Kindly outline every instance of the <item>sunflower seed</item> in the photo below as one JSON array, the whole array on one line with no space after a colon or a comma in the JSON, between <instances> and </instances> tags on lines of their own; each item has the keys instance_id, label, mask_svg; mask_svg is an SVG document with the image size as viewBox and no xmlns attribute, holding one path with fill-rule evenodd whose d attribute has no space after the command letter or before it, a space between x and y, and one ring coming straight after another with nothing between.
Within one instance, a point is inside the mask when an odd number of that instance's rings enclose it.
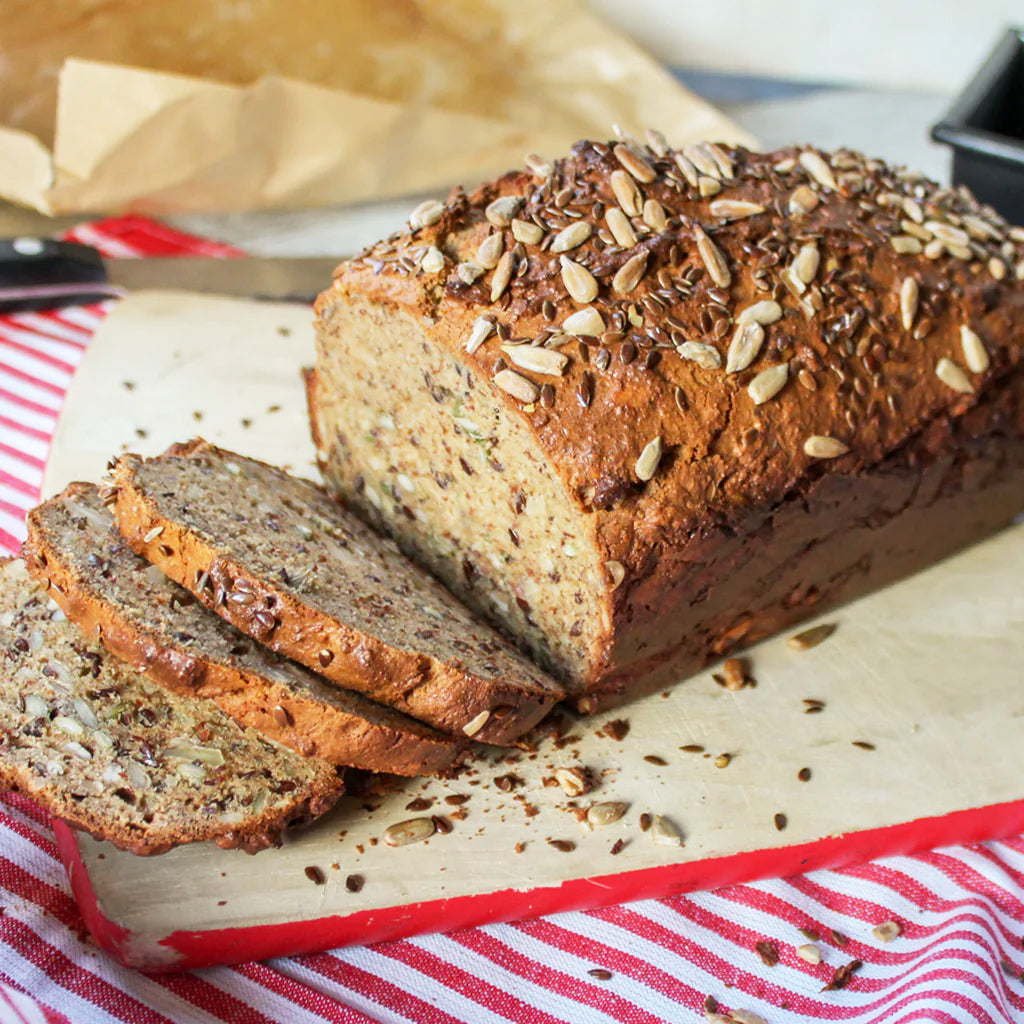
<instances>
[{"instance_id":1,"label":"sunflower seed","mask_svg":"<svg viewBox=\"0 0 1024 1024\"><path fill-rule=\"evenodd\" d=\"M806 292L807 288L806 284L795 272L792 267L786 267L779 271L779 280L791 295L798 299Z\"/></svg>"},{"instance_id":2,"label":"sunflower seed","mask_svg":"<svg viewBox=\"0 0 1024 1024\"><path fill-rule=\"evenodd\" d=\"M647 199L644 204L643 209L643 219L645 224L653 231L657 233L665 232L669 223L664 209L658 201L654 199Z\"/></svg>"},{"instance_id":3,"label":"sunflower seed","mask_svg":"<svg viewBox=\"0 0 1024 1024\"><path fill-rule=\"evenodd\" d=\"M577 302L584 304L591 302L595 299L598 293L598 283L591 273L581 264L563 256L560 258L561 268L561 279L571 297Z\"/></svg>"},{"instance_id":4,"label":"sunflower seed","mask_svg":"<svg viewBox=\"0 0 1024 1024\"><path fill-rule=\"evenodd\" d=\"M626 171L618 170L613 172L610 177L611 188L619 205L627 216L640 216L642 212L642 197L636 182Z\"/></svg>"},{"instance_id":5,"label":"sunflower seed","mask_svg":"<svg viewBox=\"0 0 1024 1024\"><path fill-rule=\"evenodd\" d=\"M698 181L698 191L701 197L707 198L719 194L722 188L721 182L716 178L708 176L701 176Z\"/></svg>"},{"instance_id":6,"label":"sunflower seed","mask_svg":"<svg viewBox=\"0 0 1024 1024\"><path fill-rule=\"evenodd\" d=\"M765 208L758 204L741 200L719 199L711 202L709 208L712 216L726 220L733 220L742 219L765 212Z\"/></svg>"},{"instance_id":7,"label":"sunflower seed","mask_svg":"<svg viewBox=\"0 0 1024 1024\"><path fill-rule=\"evenodd\" d=\"M494 329L495 324L493 320L485 317L479 317L474 321L468 338L465 344L465 350L468 354L472 354L476 352Z\"/></svg>"},{"instance_id":8,"label":"sunflower seed","mask_svg":"<svg viewBox=\"0 0 1024 1024\"><path fill-rule=\"evenodd\" d=\"M831 168L824 158L814 150L805 150L799 156L799 162L811 177L821 186L832 191L838 191L839 187L836 181Z\"/></svg>"},{"instance_id":9,"label":"sunflower seed","mask_svg":"<svg viewBox=\"0 0 1024 1024\"><path fill-rule=\"evenodd\" d=\"M492 303L497 301L505 291L512 277L516 264L516 259L514 251L509 251L502 254L492 277L490 299Z\"/></svg>"},{"instance_id":10,"label":"sunflower seed","mask_svg":"<svg viewBox=\"0 0 1024 1024\"><path fill-rule=\"evenodd\" d=\"M749 367L759 353L765 338L764 328L759 323L741 323L737 327L727 353L726 364L726 373L737 373Z\"/></svg>"},{"instance_id":11,"label":"sunflower seed","mask_svg":"<svg viewBox=\"0 0 1024 1024\"><path fill-rule=\"evenodd\" d=\"M787 640L788 646L795 650L808 650L820 644L831 635L837 627L835 623L823 623L796 634Z\"/></svg>"},{"instance_id":12,"label":"sunflower seed","mask_svg":"<svg viewBox=\"0 0 1024 1024\"><path fill-rule=\"evenodd\" d=\"M654 815L650 830L655 845L676 847L684 845L680 832L669 820L660 815Z\"/></svg>"},{"instance_id":13,"label":"sunflower seed","mask_svg":"<svg viewBox=\"0 0 1024 1024\"><path fill-rule=\"evenodd\" d=\"M721 174L717 164L709 152L703 146L692 144L683 147L682 154L701 174L717 180Z\"/></svg>"},{"instance_id":14,"label":"sunflower seed","mask_svg":"<svg viewBox=\"0 0 1024 1024\"><path fill-rule=\"evenodd\" d=\"M534 245L539 244L544 235L543 229L534 223L516 218L511 221L511 229L513 237L516 241L526 245Z\"/></svg>"},{"instance_id":15,"label":"sunflower seed","mask_svg":"<svg viewBox=\"0 0 1024 1024\"><path fill-rule=\"evenodd\" d=\"M735 1024L767 1024L765 1018L752 1011L742 1009L732 1010L731 1019Z\"/></svg>"},{"instance_id":16,"label":"sunflower seed","mask_svg":"<svg viewBox=\"0 0 1024 1024\"><path fill-rule=\"evenodd\" d=\"M940 380L955 391L966 394L973 393L974 388L964 371L950 359L943 357L938 361L935 371Z\"/></svg>"},{"instance_id":17,"label":"sunflower seed","mask_svg":"<svg viewBox=\"0 0 1024 1024\"><path fill-rule=\"evenodd\" d=\"M592 785L585 771L578 767L559 767L554 770L553 774L556 781L565 794L573 799L590 791Z\"/></svg>"},{"instance_id":18,"label":"sunflower seed","mask_svg":"<svg viewBox=\"0 0 1024 1024\"><path fill-rule=\"evenodd\" d=\"M814 210L820 202L820 198L816 192L807 185L801 185L795 189L790 198L789 205L790 214L807 214Z\"/></svg>"},{"instance_id":19,"label":"sunflower seed","mask_svg":"<svg viewBox=\"0 0 1024 1024\"><path fill-rule=\"evenodd\" d=\"M490 710L483 710L463 726L462 730L466 736L471 737L475 735L484 727L490 716ZM506 373L512 371L502 371ZM524 377L519 379L525 380Z\"/></svg>"},{"instance_id":20,"label":"sunflower seed","mask_svg":"<svg viewBox=\"0 0 1024 1024\"><path fill-rule=\"evenodd\" d=\"M94 730L99 728L99 722L90 704L82 698L74 698L72 702L78 718L87 729Z\"/></svg>"},{"instance_id":21,"label":"sunflower seed","mask_svg":"<svg viewBox=\"0 0 1024 1024\"><path fill-rule=\"evenodd\" d=\"M531 173L540 178L549 178L553 172L553 165L538 154L534 153L530 153L525 156L524 163L527 168Z\"/></svg>"},{"instance_id":22,"label":"sunflower seed","mask_svg":"<svg viewBox=\"0 0 1024 1024\"><path fill-rule=\"evenodd\" d=\"M893 920L889 920L878 925L872 929L872 934L879 942L887 943L898 937L903 932L900 924Z\"/></svg>"},{"instance_id":23,"label":"sunflower seed","mask_svg":"<svg viewBox=\"0 0 1024 1024\"><path fill-rule=\"evenodd\" d=\"M969 260L973 258L974 252L968 244L961 245L953 242L945 242L947 252L956 259Z\"/></svg>"},{"instance_id":24,"label":"sunflower seed","mask_svg":"<svg viewBox=\"0 0 1024 1024\"><path fill-rule=\"evenodd\" d=\"M705 1009L704 1014L704 1018L707 1024L734 1024L732 1016L712 1010Z\"/></svg>"},{"instance_id":25,"label":"sunflower seed","mask_svg":"<svg viewBox=\"0 0 1024 1024\"><path fill-rule=\"evenodd\" d=\"M763 300L743 309L736 317L736 323L755 323L767 326L776 322L782 317L783 313L781 306L773 300Z\"/></svg>"},{"instance_id":26,"label":"sunflower seed","mask_svg":"<svg viewBox=\"0 0 1024 1024\"><path fill-rule=\"evenodd\" d=\"M69 735L76 736L82 736L85 732L84 726L76 719L66 715L57 714L52 720L53 726L59 730Z\"/></svg>"},{"instance_id":27,"label":"sunflower seed","mask_svg":"<svg viewBox=\"0 0 1024 1024\"><path fill-rule=\"evenodd\" d=\"M934 260L940 258L946 254L946 244L938 239L934 239L925 245L922 250L926 258Z\"/></svg>"},{"instance_id":28,"label":"sunflower seed","mask_svg":"<svg viewBox=\"0 0 1024 1024\"><path fill-rule=\"evenodd\" d=\"M910 235L903 234L894 236L890 238L890 243L892 247L898 254L905 255L917 255L924 251L921 240Z\"/></svg>"},{"instance_id":29,"label":"sunflower seed","mask_svg":"<svg viewBox=\"0 0 1024 1024\"><path fill-rule=\"evenodd\" d=\"M1005 279L1007 272L1006 264L1002 260L997 257L991 257L988 261L986 266L990 274L994 279L999 280Z\"/></svg>"},{"instance_id":30,"label":"sunflower seed","mask_svg":"<svg viewBox=\"0 0 1024 1024\"><path fill-rule=\"evenodd\" d=\"M620 586L624 579L625 575L625 569L621 562L613 560L609 560L604 563L604 567L606 572L609 584L609 590L614 591Z\"/></svg>"},{"instance_id":31,"label":"sunflower seed","mask_svg":"<svg viewBox=\"0 0 1024 1024\"><path fill-rule=\"evenodd\" d=\"M494 376L493 381L499 388L520 401L528 404L536 401L539 396L539 390L531 381L520 374L508 369L503 369Z\"/></svg>"},{"instance_id":32,"label":"sunflower seed","mask_svg":"<svg viewBox=\"0 0 1024 1024\"><path fill-rule=\"evenodd\" d=\"M933 233L934 237L950 245L965 247L969 245L970 238L967 232L950 224L940 221L930 220L924 222L924 227Z\"/></svg>"},{"instance_id":33,"label":"sunflower seed","mask_svg":"<svg viewBox=\"0 0 1024 1024\"><path fill-rule=\"evenodd\" d=\"M628 808L628 803L613 801L607 801L591 805L587 812L587 821L591 826L598 827L605 826L619 820Z\"/></svg>"},{"instance_id":34,"label":"sunflower seed","mask_svg":"<svg viewBox=\"0 0 1024 1024\"><path fill-rule=\"evenodd\" d=\"M816 243L812 242L802 246L793 261L792 266L793 272L799 280L805 284L813 282L818 272L820 261L820 253Z\"/></svg>"},{"instance_id":35,"label":"sunflower seed","mask_svg":"<svg viewBox=\"0 0 1024 1024\"><path fill-rule=\"evenodd\" d=\"M523 204L523 200L516 196L502 196L492 201L485 209L485 216L489 223L498 228L504 228L509 226Z\"/></svg>"},{"instance_id":36,"label":"sunflower seed","mask_svg":"<svg viewBox=\"0 0 1024 1024\"><path fill-rule=\"evenodd\" d=\"M694 225L693 231L697 244L699 254L709 274L716 285L721 288L728 288L731 282L731 276L725 259L719 248L707 235L699 225Z\"/></svg>"},{"instance_id":37,"label":"sunflower seed","mask_svg":"<svg viewBox=\"0 0 1024 1024\"><path fill-rule=\"evenodd\" d=\"M25 714L32 718L39 718L48 716L49 712L49 707L44 699L35 694L25 694L23 701Z\"/></svg>"},{"instance_id":38,"label":"sunflower seed","mask_svg":"<svg viewBox=\"0 0 1024 1024\"><path fill-rule=\"evenodd\" d=\"M908 276L903 280L900 290L900 306L902 327L907 331L911 330L919 308L919 286L916 279Z\"/></svg>"},{"instance_id":39,"label":"sunflower seed","mask_svg":"<svg viewBox=\"0 0 1024 1024\"><path fill-rule=\"evenodd\" d=\"M483 275L484 269L480 266L471 262L460 262L456 268L456 273L460 280L467 285L471 285Z\"/></svg>"},{"instance_id":40,"label":"sunflower seed","mask_svg":"<svg viewBox=\"0 0 1024 1024\"><path fill-rule=\"evenodd\" d=\"M650 127L645 129L645 139L650 149L659 157L664 157L667 155L669 148L666 138L662 132Z\"/></svg>"},{"instance_id":41,"label":"sunflower seed","mask_svg":"<svg viewBox=\"0 0 1024 1024\"><path fill-rule=\"evenodd\" d=\"M409 224L414 230L435 225L440 221L444 211L444 205L441 201L434 199L428 199L419 204L411 213L409 219Z\"/></svg>"},{"instance_id":42,"label":"sunflower seed","mask_svg":"<svg viewBox=\"0 0 1024 1024\"><path fill-rule=\"evenodd\" d=\"M618 294L627 294L633 291L642 279L645 272L649 253L645 250L633 256L621 266L612 279L612 290Z\"/></svg>"},{"instance_id":43,"label":"sunflower seed","mask_svg":"<svg viewBox=\"0 0 1024 1024\"><path fill-rule=\"evenodd\" d=\"M979 335L967 325L961 325L961 345L966 364L969 370L974 373L983 373L989 368L990 362L989 355Z\"/></svg>"},{"instance_id":44,"label":"sunflower seed","mask_svg":"<svg viewBox=\"0 0 1024 1024\"><path fill-rule=\"evenodd\" d=\"M156 526L145 533L142 539L144 543L150 543L158 537L164 532L164 526Z\"/></svg>"},{"instance_id":45,"label":"sunflower seed","mask_svg":"<svg viewBox=\"0 0 1024 1024\"><path fill-rule=\"evenodd\" d=\"M803 447L804 453L810 457L820 459L830 459L839 457L849 452L849 446L835 438L825 435L811 435L805 442Z\"/></svg>"},{"instance_id":46,"label":"sunflower seed","mask_svg":"<svg viewBox=\"0 0 1024 1024\"><path fill-rule=\"evenodd\" d=\"M598 337L605 331L605 323L599 312L594 307L587 307L572 314L563 322L562 327L565 332L578 336L589 336Z\"/></svg>"},{"instance_id":47,"label":"sunflower seed","mask_svg":"<svg viewBox=\"0 0 1024 1024\"><path fill-rule=\"evenodd\" d=\"M907 234L917 238L926 243L932 239L932 235L930 231L921 225L911 220L904 218L900 223L902 230Z\"/></svg>"},{"instance_id":48,"label":"sunflower seed","mask_svg":"<svg viewBox=\"0 0 1024 1024\"><path fill-rule=\"evenodd\" d=\"M606 223L616 243L623 248L630 248L636 244L637 237L629 220L619 207L610 207L605 214Z\"/></svg>"},{"instance_id":49,"label":"sunflower seed","mask_svg":"<svg viewBox=\"0 0 1024 1024\"><path fill-rule=\"evenodd\" d=\"M796 948L796 952L799 957L806 962L813 965L819 965L822 961L822 956L818 947L813 943L806 943Z\"/></svg>"},{"instance_id":50,"label":"sunflower seed","mask_svg":"<svg viewBox=\"0 0 1024 1024\"><path fill-rule=\"evenodd\" d=\"M731 179L734 175L734 171L732 162L729 156L718 144L706 142L698 145L712 158L719 172L719 176L725 179Z\"/></svg>"},{"instance_id":51,"label":"sunflower seed","mask_svg":"<svg viewBox=\"0 0 1024 1024\"><path fill-rule=\"evenodd\" d=\"M210 767L222 767L225 762L223 751L216 747L196 746L189 744L181 744L166 748L163 752L165 757L187 761L198 761Z\"/></svg>"},{"instance_id":52,"label":"sunflower seed","mask_svg":"<svg viewBox=\"0 0 1024 1024\"><path fill-rule=\"evenodd\" d=\"M662 456L662 440L659 435L647 443L637 460L635 466L635 473L639 480L646 482L652 479L656 472Z\"/></svg>"},{"instance_id":53,"label":"sunflower seed","mask_svg":"<svg viewBox=\"0 0 1024 1024\"><path fill-rule=\"evenodd\" d=\"M984 219L974 215L968 214L963 217L963 226L971 237L981 241L991 240L998 241L1003 237L1001 232L993 225Z\"/></svg>"},{"instance_id":54,"label":"sunflower seed","mask_svg":"<svg viewBox=\"0 0 1024 1024\"><path fill-rule=\"evenodd\" d=\"M592 235L592 228L589 222L581 220L572 223L560 231L553 239L550 248L551 253L561 253L571 251L586 241Z\"/></svg>"},{"instance_id":55,"label":"sunflower seed","mask_svg":"<svg viewBox=\"0 0 1024 1024\"><path fill-rule=\"evenodd\" d=\"M488 270L496 268L501 258L504 248L504 234L499 231L487 236L477 249L476 260L481 267Z\"/></svg>"},{"instance_id":56,"label":"sunflower seed","mask_svg":"<svg viewBox=\"0 0 1024 1024\"><path fill-rule=\"evenodd\" d=\"M653 167L647 161L625 145L619 144L614 147L613 153L619 163L633 178L643 183L649 183L654 181L657 175Z\"/></svg>"},{"instance_id":57,"label":"sunflower seed","mask_svg":"<svg viewBox=\"0 0 1024 1024\"><path fill-rule=\"evenodd\" d=\"M707 369L719 369L722 365L721 356L717 349L708 344L692 341L686 341L677 347L677 352L682 358L694 362L702 368Z\"/></svg>"},{"instance_id":58,"label":"sunflower seed","mask_svg":"<svg viewBox=\"0 0 1024 1024\"><path fill-rule=\"evenodd\" d=\"M420 817L393 824L384 830L383 839L386 845L393 847L398 847L425 840L431 837L436 831L436 826L432 819L427 817Z\"/></svg>"},{"instance_id":59,"label":"sunflower seed","mask_svg":"<svg viewBox=\"0 0 1024 1024\"><path fill-rule=\"evenodd\" d=\"M441 251L435 246L431 246L427 250L419 264L425 273L438 273L445 268L445 258Z\"/></svg>"},{"instance_id":60,"label":"sunflower seed","mask_svg":"<svg viewBox=\"0 0 1024 1024\"><path fill-rule=\"evenodd\" d=\"M565 373L569 360L566 355L554 349L524 345L507 345L502 347L512 364L522 369L538 373L555 376L560 376Z\"/></svg>"},{"instance_id":61,"label":"sunflower seed","mask_svg":"<svg viewBox=\"0 0 1024 1024\"><path fill-rule=\"evenodd\" d=\"M699 175L697 169L689 159L681 153L675 153L674 158L675 162L680 171L689 185L694 188L698 187Z\"/></svg>"},{"instance_id":62,"label":"sunflower seed","mask_svg":"<svg viewBox=\"0 0 1024 1024\"><path fill-rule=\"evenodd\" d=\"M748 387L748 393L756 405L760 405L770 400L782 390L788 379L788 363L784 363L762 370L751 382Z\"/></svg>"}]
</instances>

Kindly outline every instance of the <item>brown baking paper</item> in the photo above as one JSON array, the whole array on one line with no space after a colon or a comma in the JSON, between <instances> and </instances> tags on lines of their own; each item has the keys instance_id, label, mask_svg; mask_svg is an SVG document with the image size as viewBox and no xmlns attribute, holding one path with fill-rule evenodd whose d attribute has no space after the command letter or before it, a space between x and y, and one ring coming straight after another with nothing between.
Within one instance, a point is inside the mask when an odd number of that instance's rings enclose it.
<instances>
[{"instance_id":1,"label":"brown baking paper","mask_svg":"<svg viewBox=\"0 0 1024 1024\"><path fill-rule=\"evenodd\" d=\"M609 137L613 124L630 134L655 125L675 144L698 139L749 141L744 133L575 0L332 0L219 0L68 0L56 6L9 0L2 17L3 51L0 61L0 195L49 214L133 209L147 213L318 206L442 190L455 180L468 184L521 164L527 150L554 155L584 136Z\"/></svg>"}]
</instances>

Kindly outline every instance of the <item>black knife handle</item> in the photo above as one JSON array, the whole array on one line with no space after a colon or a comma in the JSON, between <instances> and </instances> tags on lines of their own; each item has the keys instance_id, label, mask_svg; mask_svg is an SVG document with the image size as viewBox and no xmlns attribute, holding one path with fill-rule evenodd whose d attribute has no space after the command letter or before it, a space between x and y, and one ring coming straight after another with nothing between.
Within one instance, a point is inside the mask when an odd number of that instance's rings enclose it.
<instances>
[{"instance_id":1,"label":"black knife handle","mask_svg":"<svg viewBox=\"0 0 1024 1024\"><path fill-rule=\"evenodd\" d=\"M92 246L32 236L21 237L0 240L0 312L4 313L52 308L73 304L87 304L121 294L108 284L106 271L100 254Z\"/></svg>"}]
</instances>

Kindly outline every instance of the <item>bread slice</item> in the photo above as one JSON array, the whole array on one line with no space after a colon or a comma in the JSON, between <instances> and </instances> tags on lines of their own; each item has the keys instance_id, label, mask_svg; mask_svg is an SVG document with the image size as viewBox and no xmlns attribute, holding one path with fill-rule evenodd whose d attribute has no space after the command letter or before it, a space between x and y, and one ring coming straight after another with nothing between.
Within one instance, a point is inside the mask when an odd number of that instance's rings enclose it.
<instances>
[{"instance_id":1,"label":"bread slice","mask_svg":"<svg viewBox=\"0 0 1024 1024\"><path fill-rule=\"evenodd\" d=\"M407 716L324 682L321 678L256 643L197 602L194 597L128 548L94 485L74 482L61 494L28 513L28 538L22 552L31 573L52 583L50 595L85 633L171 691L212 699L230 717L306 755L362 769L404 775L434 774L449 768L466 745Z\"/></svg>"},{"instance_id":2,"label":"bread slice","mask_svg":"<svg viewBox=\"0 0 1024 1024\"><path fill-rule=\"evenodd\" d=\"M124 455L114 469L117 523L130 546L247 634L332 680L450 733L498 744L511 743L538 722L563 693L557 685L472 615L433 578L410 563L394 546L339 506L322 488L275 468L195 440L153 459Z\"/></svg>"},{"instance_id":3,"label":"bread slice","mask_svg":"<svg viewBox=\"0 0 1024 1024\"><path fill-rule=\"evenodd\" d=\"M0 563L0 787L19 791L70 824L137 854L157 854L183 843L213 839L219 846L255 852L277 843L284 827L328 810L344 790L340 774L326 761L306 758L232 722L213 702L170 695L101 647L89 642L63 615L18 559Z\"/></svg>"}]
</instances>

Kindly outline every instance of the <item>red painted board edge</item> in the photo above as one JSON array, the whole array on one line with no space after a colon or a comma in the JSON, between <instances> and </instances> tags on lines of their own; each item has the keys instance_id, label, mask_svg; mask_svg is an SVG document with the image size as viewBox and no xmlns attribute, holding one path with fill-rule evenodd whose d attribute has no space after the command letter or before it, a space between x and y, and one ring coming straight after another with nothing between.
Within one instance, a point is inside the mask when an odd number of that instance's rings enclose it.
<instances>
[{"instance_id":1,"label":"red painted board edge","mask_svg":"<svg viewBox=\"0 0 1024 1024\"><path fill-rule=\"evenodd\" d=\"M158 973L322 951L347 945L364 945L432 932L448 932L463 928L710 889L772 877L782 877L958 843L970 843L1024 833L1024 799L878 828L827 837L807 843L565 882L556 886L455 897L314 920L201 931L177 931L158 941L165 954L150 956L135 933L105 916L80 855L73 830L63 822L54 821L58 848L86 926L100 947L127 966Z\"/></svg>"}]
</instances>

